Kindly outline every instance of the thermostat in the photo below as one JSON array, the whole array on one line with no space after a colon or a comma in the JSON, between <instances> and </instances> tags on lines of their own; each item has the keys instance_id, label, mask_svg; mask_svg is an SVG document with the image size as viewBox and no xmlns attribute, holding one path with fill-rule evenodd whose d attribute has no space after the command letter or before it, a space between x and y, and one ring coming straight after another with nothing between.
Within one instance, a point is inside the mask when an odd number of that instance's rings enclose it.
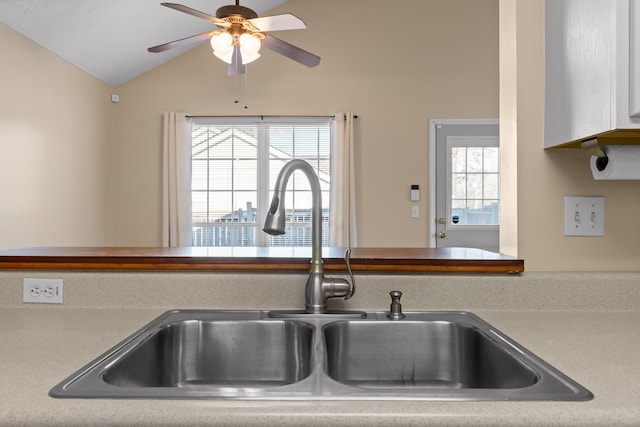
<instances>
[{"instance_id":1,"label":"thermostat","mask_svg":"<svg viewBox=\"0 0 640 427\"><path fill-rule=\"evenodd\" d=\"M411 186L411 201L419 201L420 196L419 191L419 185L414 184L412 185Z\"/></svg>"}]
</instances>

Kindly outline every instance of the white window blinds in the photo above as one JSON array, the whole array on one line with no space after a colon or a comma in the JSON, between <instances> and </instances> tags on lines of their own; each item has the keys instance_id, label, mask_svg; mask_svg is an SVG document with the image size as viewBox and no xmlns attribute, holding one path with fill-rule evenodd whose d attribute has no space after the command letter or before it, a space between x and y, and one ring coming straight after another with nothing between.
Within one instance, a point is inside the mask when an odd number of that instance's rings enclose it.
<instances>
[{"instance_id":1,"label":"white window blinds","mask_svg":"<svg viewBox=\"0 0 640 427\"><path fill-rule=\"evenodd\" d=\"M323 245L328 246L328 233L330 192L330 117L193 117L192 122L192 200L193 246L309 246L311 242L311 194L306 176L296 171L288 184L286 197L287 221L286 235L270 237L261 231L273 191L276 178L283 165L295 158L304 160L312 165L319 177L321 184L323 204Z\"/></svg>"}]
</instances>

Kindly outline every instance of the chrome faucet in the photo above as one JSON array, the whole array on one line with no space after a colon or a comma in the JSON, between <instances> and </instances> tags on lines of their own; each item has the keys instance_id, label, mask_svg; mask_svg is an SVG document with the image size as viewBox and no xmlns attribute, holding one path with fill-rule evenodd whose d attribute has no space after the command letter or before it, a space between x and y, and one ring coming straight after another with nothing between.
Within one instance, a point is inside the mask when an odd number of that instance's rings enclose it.
<instances>
[{"instance_id":1,"label":"chrome faucet","mask_svg":"<svg viewBox=\"0 0 640 427\"><path fill-rule=\"evenodd\" d=\"M350 255L351 251L348 247L345 252L345 260L352 282L339 278L328 278L324 277L322 254L322 220L321 216L322 200L319 180L311 165L305 161L298 159L294 159L287 163L280 172L275 183L274 194L266 219L263 231L271 235L281 235L285 233L285 211L284 202L286 186L290 176L296 170L301 170L308 178L312 193L312 254L310 270L305 289L305 308L307 313L318 314L327 312L327 298L339 297L351 298L355 292L355 284L350 265Z\"/></svg>"}]
</instances>

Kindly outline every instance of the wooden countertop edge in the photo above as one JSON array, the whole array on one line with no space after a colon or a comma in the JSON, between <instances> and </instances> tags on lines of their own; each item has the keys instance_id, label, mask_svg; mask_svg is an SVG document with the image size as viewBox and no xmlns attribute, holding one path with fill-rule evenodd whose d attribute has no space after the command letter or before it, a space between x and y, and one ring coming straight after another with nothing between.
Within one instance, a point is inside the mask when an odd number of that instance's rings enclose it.
<instances>
[{"instance_id":1,"label":"wooden countertop edge","mask_svg":"<svg viewBox=\"0 0 640 427\"><path fill-rule=\"evenodd\" d=\"M301 255L268 257L262 256L202 256L185 254L177 248L175 255L165 248L158 248L157 253L151 248L138 249L98 248L78 248L75 254L73 248L29 248L17 250L0 251L0 270L47 270L152 271L176 272L181 271L216 272L300 272L309 270L309 258ZM492 273L515 274L524 272L524 261L510 257L479 250L471 250L476 257L456 257L456 252L447 250L390 248L353 248L351 263L353 271L364 272L441 273ZM324 257L326 271L345 271L344 259L335 255L342 253L340 248L331 248L329 255Z\"/></svg>"}]
</instances>

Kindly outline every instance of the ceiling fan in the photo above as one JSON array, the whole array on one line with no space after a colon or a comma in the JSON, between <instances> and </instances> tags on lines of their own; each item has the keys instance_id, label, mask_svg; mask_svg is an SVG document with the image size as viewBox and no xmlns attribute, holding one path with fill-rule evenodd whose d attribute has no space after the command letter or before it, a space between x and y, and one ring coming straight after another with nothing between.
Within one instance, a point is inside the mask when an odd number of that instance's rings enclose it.
<instances>
[{"instance_id":1,"label":"ceiling fan","mask_svg":"<svg viewBox=\"0 0 640 427\"><path fill-rule=\"evenodd\" d=\"M302 20L294 15L288 14L260 17L252 9L238 5L240 0L236 0L236 4L220 7L216 12L215 17L183 5L174 3L161 3L161 5L211 22L220 28L215 30L148 48L149 52L158 53L177 47L211 38L211 44L216 56L228 64L228 75L237 75L245 72L245 65L260 57L259 48L264 46L308 67L313 67L319 64L320 57L268 34L266 32L299 29L305 29L306 26Z\"/></svg>"}]
</instances>

